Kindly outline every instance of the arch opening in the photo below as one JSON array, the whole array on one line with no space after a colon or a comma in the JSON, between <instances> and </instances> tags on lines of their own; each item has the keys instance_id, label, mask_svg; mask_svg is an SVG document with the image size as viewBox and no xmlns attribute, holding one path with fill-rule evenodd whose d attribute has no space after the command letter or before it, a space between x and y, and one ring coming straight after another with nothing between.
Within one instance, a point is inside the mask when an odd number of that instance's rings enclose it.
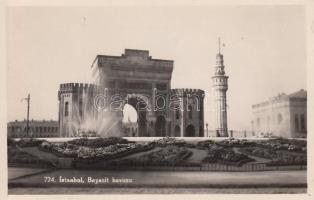
<instances>
[{"instance_id":1,"label":"arch opening","mask_svg":"<svg viewBox=\"0 0 314 200\"><path fill-rule=\"evenodd\" d=\"M129 137L133 137L138 135L138 115L136 110L133 106L129 104L125 104L123 108L123 115L122 124L122 128L124 135Z\"/></svg>"},{"instance_id":2,"label":"arch opening","mask_svg":"<svg viewBox=\"0 0 314 200\"><path fill-rule=\"evenodd\" d=\"M142 109L144 108L148 105L146 103L140 96L136 95L132 95L134 96L129 96L126 98L126 102L127 102L125 105L128 110L132 113L133 119L130 121L132 122L132 120L135 121L133 124L133 129L137 129L135 130L129 130L133 134L130 136L137 136L139 137L144 136L148 136L147 131L147 124L146 113L146 109ZM136 114L137 117L135 117L135 112Z\"/></svg>"},{"instance_id":3,"label":"arch opening","mask_svg":"<svg viewBox=\"0 0 314 200\"><path fill-rule=\"evenodd\" d=\"M189 137L194 137L195 135L195 129L193 125L190 125L186 127L186 135L184 136Z\"/></svg>"}]
</instances>

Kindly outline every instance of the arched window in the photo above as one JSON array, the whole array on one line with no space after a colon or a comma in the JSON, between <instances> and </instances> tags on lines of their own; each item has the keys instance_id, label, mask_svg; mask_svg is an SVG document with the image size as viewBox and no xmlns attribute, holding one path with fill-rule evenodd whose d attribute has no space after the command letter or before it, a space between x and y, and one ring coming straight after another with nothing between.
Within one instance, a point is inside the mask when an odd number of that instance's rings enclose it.
<instances>
[{"instance_id":1,"label":"arched window","mask_svg":"<svg viewBox=\"0 0 314 200\"><path fill-rule=\"evenodd\" d=\"M189 119L192 119L193 118L192 111L192 107L190 104L188 107L188 113Z\"/></svg>"},{"instance_id":2,"label":"arched window","mask_svg":"<svg viewBox=\"0 0 314 200\"><path fill-rule=\"evenodd\" d=\"M68 115L69 109L69 105L68 104L70 103L66 102L65 103L65 110L64 114L66 118Z\"/></svg>"},{"instance_id":3,"label":"arched window","mask_svg":"<svg viewBox=\"0 0 314 200\"><path fill-rule=\"evenodd\" d=\"M185 137L195 137L195 129L193 125L188 125L190 126L187 126L186 130Z\"/></svg>"},{"instance_id":4,"label":"arched window","mask_svg":"<svg viewBox=\"0 0 314 200\"><path fill-rule=\"evenodd\" d=\"M277 123L280 124L281 124L281 123L283 119L282 115L279 113L277 116Z\"/></svg>"}]
</instances>

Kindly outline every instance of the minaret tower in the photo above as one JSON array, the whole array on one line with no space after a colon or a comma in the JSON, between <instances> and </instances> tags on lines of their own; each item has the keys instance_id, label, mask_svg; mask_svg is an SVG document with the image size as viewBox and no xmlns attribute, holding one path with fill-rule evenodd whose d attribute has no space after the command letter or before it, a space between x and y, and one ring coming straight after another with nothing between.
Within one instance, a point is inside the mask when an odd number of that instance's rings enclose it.
<instances>
[{"instance_id":1,"label":"minaret tower","mask_svg":"<svg viewBox=\"0 0 314 200\"><path fill-rule=\"evenodd\" d=\"M217 133L217 136L222 137L228 137L227 118L227 104L226 93L228 89L228 76L225 75L224 66L225 68L224 63L223 56L220 51L220 38L218 38L218 55L217 53L216 58L215 75L212 77L214 94L215 113L215 129Z\"/></svg>"}]
</instances>

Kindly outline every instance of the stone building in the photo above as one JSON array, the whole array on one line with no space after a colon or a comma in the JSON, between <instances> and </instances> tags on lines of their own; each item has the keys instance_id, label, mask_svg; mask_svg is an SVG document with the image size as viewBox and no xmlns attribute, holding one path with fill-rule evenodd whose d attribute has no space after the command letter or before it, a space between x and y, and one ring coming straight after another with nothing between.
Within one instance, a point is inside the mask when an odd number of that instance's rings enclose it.
<instances>
[{"instance_id":1,"label":"stone building","mask_svg":"<svg viewBox=\"0 0 314 200\"><path fill-rule=\"evenodd\" d=\"M300 90L296 92L289 95L282 93L264 102L259 103L252 106L253 113L252 128L256 136L262 137L275 136L289 138L297 138L299 137L306 138L307 134L307 92L304 90Z\"/></svg>"},{"instance_id":2,"label":"stone building","mask_svg":"<svg viewBox=\"0 0 314 200\"><path fill-rule=\"evenodd\" d=\"M67 83L65 84L61 84L58 92L59 108L59 119L60 133L60 137L67 137L78 136L79 132L92 131L92 127L94 127L95 123L93 120L95 119L95 110L93 106L93 99L96 90L96 86L92 84L72 83Z\"/></svg>"},{"instance_id":3,"label":"stone building","mask_svg":"<svg viewBox=\"0 0 314 200\"><path fill-rule=\"evenodd\" d=\"M29 131L27 136L27 122L26 120L22 121L19 121L15 120L17 121L8 122L7 125L7 133L9 138L13 138L32 137L40 138L51 137L59 137L59 125L57 121L49 120L50 121L44 120L40 120L42 121L36 120L30 120L29 123Z\"/></svg>"},{"instance_id":4,"label":"stone building","mask_svg":"<svg viewBox=\"0 0 314 200\"><path fill-rule=\"evenodd\" d=\"M172 109L170 116L172 124L171 125L171 129L172 131L170 136L175 137L204 137L204 114L203 103L205 94L203 90L195 89L171 89L171 96L177 98L180 103L180 109Z\"/></svg>"},{"instance_id":5,"label":"stone building","mask_svg":"<svg viewBox=\"0 0 314 200\"><path fill-rule=\"evenodd\" d=\"M95 130L99 136L126 136L130 134L123 132L122 122L123 116L123 107L127 104L131 105L137 112L137 131L135 136L140 137L145 137L185 136L204 136L203 105L204 91L192 89L171 89L171 80L174 62L170 60L154 59L149 55L149 51L143 50L126 49L124 54L120 56L97 55L92 65L93 70L96 72L94 77L96 84L94 85L79 84L75 83L61 84L59 92L59 111L60 137L68 137L75 136L78 129ZM177 112L170 108L179 102L181 110L177 120ZM199 100L195 100L195 95L200 95ZM189 103L183 103L188 99ZM186 105L187 111L183 110Z\"/></svg>"}]
</instances>

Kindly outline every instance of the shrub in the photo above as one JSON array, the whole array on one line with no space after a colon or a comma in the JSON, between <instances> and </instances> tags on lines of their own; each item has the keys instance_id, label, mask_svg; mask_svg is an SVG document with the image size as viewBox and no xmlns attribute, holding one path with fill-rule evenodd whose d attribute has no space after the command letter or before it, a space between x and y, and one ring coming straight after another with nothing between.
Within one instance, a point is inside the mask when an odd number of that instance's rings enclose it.
<instances>
[{"instance_id":1,"label":"shrub","mask_svg":"<svg viewBox=\"0 0 314 200\"><path fill-rule=\"evenodd\" d=\"M210 140L204 140L206 141L201 141L197 143L197 147L204 149L206 149L210 148L211 145L215 144L215 142Z\"/></svg>"},{"instance_id":2,"label":"shrub","mask_svg":"<svg viewBox=\"0 0 314 200\"><path fill-rule=\"evenodd\" d=\"M93 148L106 147L111 145L120 144L125 144L129 143L128 140L125 139L120 137L110 137L106 138L98 138L92 139L82 138L73 140L68 142L70 144L81 146L84 146Z\"/></svg>"},{"instance_id":3,"label":"shrub","mask_svg":"<svg viewBox=\"0 0 314 200\"><path fill-rule=\"evenodd\" d=\"M187 144L184 140L180 139L173 138L169 137L167 137L157 140L152 141L151 144L154 145L164 147L169 145L184 146Z\"/></svg>"}]
</instances>

